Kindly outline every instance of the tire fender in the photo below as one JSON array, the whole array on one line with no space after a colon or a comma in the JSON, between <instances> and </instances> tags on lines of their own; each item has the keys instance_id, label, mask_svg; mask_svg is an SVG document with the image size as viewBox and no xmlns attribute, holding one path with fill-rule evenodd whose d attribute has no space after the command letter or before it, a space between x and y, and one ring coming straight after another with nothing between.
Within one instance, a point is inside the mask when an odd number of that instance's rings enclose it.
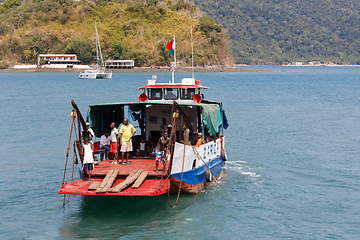
<instances>
[{"instance_id":1,"label":"tire fender","mask_svg":"<svg viewBox=\"0 0 360 240\"><path fill-rule=\"evenodd\" d=\"M227 154L225 149L221 149L221 157L223 161L227 161Z\"/></svg>"},{"instance_id":2,"label":"tire fender","mask_svg":"<svg viewBox=\"0 0 360 240\"><path fill-rule=\"evenodd\" d=\"M205 173L205 178L206 182L211 182L211 172L209 168L206 168Z\"/></svg>"}]
</instances>

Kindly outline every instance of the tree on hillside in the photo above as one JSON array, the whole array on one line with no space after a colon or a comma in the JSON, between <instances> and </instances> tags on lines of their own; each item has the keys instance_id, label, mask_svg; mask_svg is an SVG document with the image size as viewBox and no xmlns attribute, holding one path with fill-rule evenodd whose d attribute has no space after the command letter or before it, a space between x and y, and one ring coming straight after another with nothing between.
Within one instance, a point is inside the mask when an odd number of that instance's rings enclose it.
<instances>
[{"instance_id":1,"label":"tree on hillside","mask_svg":"<svg viewBox=\"0 0 360 240\"><path fill-rule=\"evenodd\" d=\"M109 57L114 60L118 60L121 59L121 55L123 50L123 46L121 42L115 41L111 41L113 42L110 42L111 47L108 52Z\"/></svg>"},{"instance_id":2,"label":"tree on hillside","mask_svg":"<svg viewBox=\"0 0 360 240\"><path fill-rule=\"evenodd\" d=\"M83 64L88 64L94 60L93 54L92 50L93 48L90 42L87 40L83 38L78 36L74 36L67 40L65 44L64 52L68 54L75 54L79 57Z\"/></svg>"},{"instance_id":3,"label":"tree on hillside","mask_svg":"<svg viewBox=\"0 0 360 240\"><path fill-rule=\"evenodd\" d=\"M24 54L25 59L25 63L28 63L28 61L31 56L31 51L29 50L24 50L23 54Z\"/></svg>"}]
</instances>

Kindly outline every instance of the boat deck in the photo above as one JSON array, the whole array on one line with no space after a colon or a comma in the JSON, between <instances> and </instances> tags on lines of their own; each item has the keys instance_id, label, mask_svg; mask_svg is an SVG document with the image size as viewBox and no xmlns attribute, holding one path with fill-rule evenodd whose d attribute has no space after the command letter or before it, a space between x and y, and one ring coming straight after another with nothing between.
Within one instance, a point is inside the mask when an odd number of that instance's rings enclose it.
<instances>
[{"instance_id":1,"label":"boat deck","mask_svg":"<svg viewBox=\"0 0 360 240\"><path fill-rule=\"evenodd\" d=\"M159 173L155 172L155 158L134 158L129 160L130 164L123 165L119 164L111 164L112 161L108 160L100 162L93 167L91 181L87 181L90 179L79 180L68 183L61 187L58 193L61 194L86 195L98 195L121 196L152 196L165 194L170 187L170 182L166 171L163 175L162 163L159 163ZM112 187L116 186L126 180L130 173L137 169L142 169L149 172L145 180L139 188L132 188L131 185L119 192L115 193L108 192L104 193L98 193L94 190L88 190L91 183L95 181L102 182L107 174L111 170L116 170L119 169L116 179L112 185ZM166 166L166 170L168 170L168 166ZM162 176L163 180L160 180Z\"/></svg>"},{"instance_id":2,"label":"boat deck","mask_svg":"<svg viewBox=\"0 0 360 240\"><path fill-rule=\"evenodd\" d=\"M163 171L162 166L163 168L161 161L159 164L159 172L157 173L154 171L156 170L155 163L155 159L153 158L132 158L134 159L129 159L130 164L123 165L119 164L111 164L111 160L102 161L95 165L91 175L94 177L103 177L107 174L109 170L119 169L119 176L127 176L135 169L144 169L145 171L149 171L149 175L147 176L156 177L161 177ZM168 168L168 166L166 166L166 171ZM165 172L164 175L168 176ZM121 160L118 161L121 162Z\"/></svg>"}]
</instances>

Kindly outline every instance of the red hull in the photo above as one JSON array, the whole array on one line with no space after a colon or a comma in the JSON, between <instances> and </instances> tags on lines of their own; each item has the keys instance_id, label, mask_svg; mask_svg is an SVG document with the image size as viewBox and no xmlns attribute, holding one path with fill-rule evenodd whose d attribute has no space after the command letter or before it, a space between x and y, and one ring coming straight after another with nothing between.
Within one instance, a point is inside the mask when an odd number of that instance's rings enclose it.
<instances>
[{"instance_id":1,"label":"red hull","mask_svg":"<svg viewBox=\"0 0 360 240\"><path fill-rule=\"evenodd\" d=\"M95 190L87 190L91 182L78 180L67 184L58 191L59 194L83 195L91 195L114 196L155 196L159 195L166 194L169 187L169 180L163 180L162 187L160 188L160 180L147 179L140 187L141 188L135 189L131 188L131 186L120 192L116 193L96 193ZM120 183L126 179L117 179L114 184L114 186ZM93 179L93 181L101 181L104 179Z\"/></svg>"}]
</instances>

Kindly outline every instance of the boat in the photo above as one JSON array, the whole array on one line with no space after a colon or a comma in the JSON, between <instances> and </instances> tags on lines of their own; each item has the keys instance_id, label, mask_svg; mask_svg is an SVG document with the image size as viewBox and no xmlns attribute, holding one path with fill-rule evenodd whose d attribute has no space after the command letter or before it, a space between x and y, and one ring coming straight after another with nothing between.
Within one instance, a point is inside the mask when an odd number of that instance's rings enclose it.
<instances>
[{"instance_id":1,"label":"boat","mask_svg":"<svg viewBox=\"0 0 360 240\"><path fill-rule=\"evenodd\" d=\"M194 70L191 78L183 78L180 83L175 83L175 69L176 65L175 36L167 46L174 55L174 62L169 63L172 74L172 80L167 83L157 83L157 76L153 75L146 84L136 89L142 91L137 101L118 103L95 104L89 106L85 121L75 103L72 99L71 102L73 108L71 116L72 122L63 180L58 193L64 195L64 205L66 194L73 195L126 196L155 196L168 194L170 206L175 208L181 193L198 194L215 183L222 177L227 159L224 131L229 126L222 103L205 99L203 92L209 88L200 85L200 80L194 79ZM75 163L82 166L81 146L82 142L81 136L86 134L86 122L89 124L97 138L114 123L119 128L125 117L137 129L136 134L132 137L133 151L129 160L131 164L114 164L109 160L96 162L91 176L87 175L86 182L82 179L74 180ZM167 123L169 134L169 142L165 150L165 160L161 170L157 171L155 156L150 153L157 143ZM71 146L73 146L73 156L71 180L67 182L69 159ZM145 143L149 152L144 156L139 150L140 142ZM177 199L175 205L171 205L170 194L177 194ZM94 141L94 154L101 152ZM76 133L76 139L72 142L73 128ZM195 145L196 140L201 140ZM189 137L185 141L185 136Z\"/></svg>"},{"instance_id":2,"label":"boat","mask_svg":"<svg viewBox=\"0 0 360 240\"><path fill-rule=\"evenodd\" d=\"M223 133L228 124L223 107L221 102L206 100L202 92L208 88L201 85L199 80L192 78L183 78L180 83L156 83L156 74L151 78L146 84L136 89L144 91L139 95L139 100L132 102L97 104L89 106L86 118L97 137L101 136L105 129L109 127L111 122L115 122L118 128L125 117L129 119L131 123L137 130L133 138L133 144L134 150L130 156L130 164L123 165L119 164L111 164L110 160L99 161L94 167L90 181L72 180L67 183L65 177L58 194L83 195L119 196L154 196L166 194L180 193L197 194L210 186L222 176L227 158L225 148L225 137ZM139 146L141 139L145 141L146 146L150 147L151 142L155 143L160 136L160 130L163 118L171 125L170 139L171 143L166 150L166 157L167 163L160 172L155 172L155 158L147 156L141 157L136 150ZM190 130L190 144L186 145L180 141L183 135L182 124L186 124ZM79 128L86 129L85 122L74 101L72 101ZM142 173L146 175L138 187L133 187L129 181L131 177L139 179ZM196 148L194 140L198 133L202 133L205 142ZM106 189L99 190L99 185L110 178L113 173L113 178ZM78 147L75 147L75 157L81 166L81 158ZM82 139L76 139L74 145L78 146ZM97 181L97 187L90 188Z\"/></svg>"},{"instance_id":3,"label":"boat","mask_svg":"<svg viewBox=\"0 0 360 240\"><path fill-rule=\"evenodd\" d=\"M79 76L80 79L111 79L112 77L112 73L110 72L105 72L105 67L102 55L100 43L97 30L96 23L95 21L96 44L96 58L97 60L96 65L96 69L90 69L80 73ZM100 54L100 59L99 57Z\"/></svg>"}]
</instances>

